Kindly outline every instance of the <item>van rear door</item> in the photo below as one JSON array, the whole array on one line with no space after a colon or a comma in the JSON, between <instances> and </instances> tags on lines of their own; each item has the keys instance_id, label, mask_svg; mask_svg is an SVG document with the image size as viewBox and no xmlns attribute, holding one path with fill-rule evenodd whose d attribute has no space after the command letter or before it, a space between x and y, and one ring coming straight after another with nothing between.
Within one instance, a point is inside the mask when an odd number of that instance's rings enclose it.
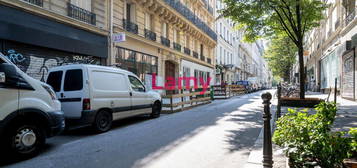
<instances>
[{"instance_id":1,"label":"van rear door","mask_svg":"<svg viewBox=\"0 0 357 168\"><path fill-rule=\"evenodd\" d=\"M64 112L66 118L80 119L81 115L83 106L82 103L83 98L85 98L85 86L86 88L84 81L84 73L82 69L69 69L65 71L64 70L63 86L60 92L59 96L59 100L60 100L62 105L62 109Z\"/></svg>"}]
</instances>

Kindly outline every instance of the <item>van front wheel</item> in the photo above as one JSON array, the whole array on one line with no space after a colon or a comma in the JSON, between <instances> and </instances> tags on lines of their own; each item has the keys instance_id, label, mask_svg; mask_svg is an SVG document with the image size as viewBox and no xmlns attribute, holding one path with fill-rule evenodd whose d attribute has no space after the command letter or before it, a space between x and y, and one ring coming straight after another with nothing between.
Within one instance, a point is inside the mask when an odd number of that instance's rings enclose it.
<instances>
[{"instance_id":1,"label":"van front wheel","mask_svg":"<svg viewBox=\"0 0 357 168\"><path fill-rule=\"evenodd\" d=\"M31 157L38 154L42 147L44 146L45 142L45 133L43 129L37 125L33 124L17 124L16 126L12 128L8 135L9 137L8 141L11 145L9 146L11 151L10 152L14 154L16 156L27 158L27 157Z\"/></svg>"},{"instance_id":2,"label":"van front wheel","mask_svg":"<svg viewBox=\"0 0 357 168\"><path fill-rule=\"evenodd\" d=\"M96 132L100 133L105 132L106 132L111 128L112 124L112 114L110 112L103 110L102 110L97 113L93 126Z\"/></svg>"},{"instance_id":3,"label":"van front wheel","mask_svg":"<svg viewBox=\"0 0 357 168\"><path fill-rule=\"evenodd\" d=\"M150 116L152 118L156 118L160 117L161 111L161 107L162 109L161 104L159 101L157 101L153 104L152 108L152 112Z\"/></svg>"}]
</instances>

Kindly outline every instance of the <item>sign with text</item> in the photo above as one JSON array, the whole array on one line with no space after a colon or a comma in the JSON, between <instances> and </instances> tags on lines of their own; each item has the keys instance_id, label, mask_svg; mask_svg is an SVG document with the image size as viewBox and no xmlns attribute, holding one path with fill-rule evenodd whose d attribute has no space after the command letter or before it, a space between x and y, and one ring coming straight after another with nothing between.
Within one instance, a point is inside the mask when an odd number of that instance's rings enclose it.
<instances>
[{"instance_id":1,"label":"sign with text","mask_svg":"<svg viewBox=\"0 0 357 168\"><path fill-rule=\"evenodd\" d=\"M112 39L114 40L111 40L115 43L118 43L126 41L126 37L125 33L114 33Z\"/></svg>"}]
</instances>

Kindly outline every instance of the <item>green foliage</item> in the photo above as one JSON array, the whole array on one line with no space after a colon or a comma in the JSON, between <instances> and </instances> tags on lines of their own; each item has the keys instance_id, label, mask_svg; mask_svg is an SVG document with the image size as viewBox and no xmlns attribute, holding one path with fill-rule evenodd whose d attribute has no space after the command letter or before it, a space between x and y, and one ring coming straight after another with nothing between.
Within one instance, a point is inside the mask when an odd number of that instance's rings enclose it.
<instances>
[{"instance_id":1,"label":"green foliage","mask_svg":"<svg viewBox=\"0 0 357 168\"><path fill-rule=\"evenodd\" d=\"M273 75L284 79L284 81L289 81L290 77L290 71L296 59L295 58L297 50L297 49L294 43L286 36L279 35L272 38L270 42L269 48L265 51L264 56L265 60L267 61L269 66L272 71Z\"/></svg>"},{"instance_id":2,"label":"green foliage","mask_svg":"<svg viewBox=\"0 0 357 168\"><path fill-rule=\"evenodd\" d=\"M231 19L239 24L238 28L244 28L246 32L244 37L246 41L254 42L258 38L265 36L270 36L280 34L284 34L291 38L291 39L297 46L299 41L303 39L304 33L319 25L320 20L324 18L322 12L327 6L325 2L321 0L223 0L227 7L219 12L224 16Z\"/></svg>"},{"instance_id":3,"label":"green foliage","mask_svg":"<svg viewBox=\"0 0 357 168\"><path fill-rule=\"evenodd\" d=\"M319 0L222 0L226 5L225 9L219 11L221 15L238 23L240 28L244 28L245 31L244 40L248 42L253 42L259 38L266 36L270 37L278 35L287 36L295 44L298 49L299 66L300 74L300 98L305 98L305 84L304 75L305 77L303 56L304 50L304 35L313 28L318 26L321 19L323 19L323 10L328 8L327 1Z\"/></svg>"},{"instance_id":4,"label":"green foliage","mask_svg":"<svg viewBox=\"0 0 357 168\"><path fill-rule=\"evenodd\" d=\"M351 144L353 155L357 155L357 128L351 128L349 132L349 133L351 136L352 140Z\"/></svg>"},{"instance_id":5,"label":"green foliage","mask_svg":"<svg viewBox=\"0 0 357 168\"><path fill-rule=\"evenodd\" d=\"M337 132L333 133L330 131L336 116L337 108L334 103L329 103L323 102L315 107L316 113L314 114L309 114L305 111L297 111L289 108L288 114L280 118L277 122L277 128L274 133L273 140L276 144L286 149L287 154L295 167L313 167L314 164L326 168L330 168L341 167L343 159L350 157L353 150L352 145L356 138L346 138L346 132ZM355 129L350 134L356 136Z\"/></svg>"}]
</instances>

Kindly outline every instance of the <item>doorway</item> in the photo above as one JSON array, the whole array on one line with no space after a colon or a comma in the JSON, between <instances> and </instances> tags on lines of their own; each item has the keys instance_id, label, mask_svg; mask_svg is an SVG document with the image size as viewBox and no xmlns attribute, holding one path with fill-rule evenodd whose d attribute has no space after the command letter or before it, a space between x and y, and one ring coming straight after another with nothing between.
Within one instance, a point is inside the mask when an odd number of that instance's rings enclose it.
<instances>
[{"instance_id":1,"label":"doorway","mask_svg":"<svg viewBox=\"0 0 357 168\"><path fill-rule=\"evenodd\" d=\"M169 77L174 77L172 78L176 79L176 64L172 63L174 62L169 61L165 61L165 81L166 83ZM166 90L166 95L169 95L174 94L178 91L174 90ZM176 83L175 84L176 86Z\"/></svg>"}]
</instances>

